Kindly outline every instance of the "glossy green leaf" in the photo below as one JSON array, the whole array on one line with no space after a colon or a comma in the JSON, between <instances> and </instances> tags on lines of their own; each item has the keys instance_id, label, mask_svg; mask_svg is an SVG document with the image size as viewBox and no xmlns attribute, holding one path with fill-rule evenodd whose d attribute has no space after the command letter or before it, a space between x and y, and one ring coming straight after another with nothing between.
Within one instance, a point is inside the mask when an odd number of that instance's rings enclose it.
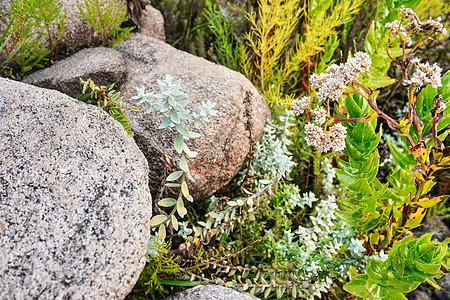
<instances>
[{"instance_id":1,"label":"glossy green leaf","mask_svg":"<svg viewBox=\"0 0 450 300\"><path fill-rule=\"evenodd\" d=\"M351 294L365 299L369 298L369 294L366 289L365 285L368 279L368 275L364 274L360 275L358 275L352 278L352 280L348 283L344 285L344 290Z\"/></svg>"},{"instance_id":2,"label":"glossy green leaf","mask_svg":"<svg viewBox=\"0 0 450 300\"><path fill-rule=\"evenodd\" d=\"M364 114L362 110L355 100L355 98L349 95L345 99L345 107L349 115L349 118L358 118L363 116Z\"/></svg>"},{"instance_id":3,"label":"glossy green leaf","mask_svg":"<svg viewBox=\"0 0 450 300\"><path fill-rule=\"evenodd\" d=\"M414 167L416 163L415 162L414 157L409 151L405 154L401 152L390 142L389 138L387 138L387 143L390 150L395 160L403 170L409 170L413 167Z\"/></svg>"},{"instance_id":4,"label":"glossy green leaf","mask_svg":"<svg viewBox=\"0 0 450 300\"><path fill-rule=\"evenodd\" d=\"M360 179L359 179L354 183L350 185L349 186L350 189L357 193L367 195L373 192L373 190L371 186L369 184L366 178L362 178Z\"/></svg>"},{"instance_id":5,"label":"glossy green leaf","mask_svg":"<svg viewBox=\"0 0 450 300\"><path fill-rule=\"evenodd\" d=\"M444 101L450 98L450 70L446 72L444 76L442 76L441 81L442 86L438 88L438 92L441 93L444 100Z\"/></svg>"}]
</instances>

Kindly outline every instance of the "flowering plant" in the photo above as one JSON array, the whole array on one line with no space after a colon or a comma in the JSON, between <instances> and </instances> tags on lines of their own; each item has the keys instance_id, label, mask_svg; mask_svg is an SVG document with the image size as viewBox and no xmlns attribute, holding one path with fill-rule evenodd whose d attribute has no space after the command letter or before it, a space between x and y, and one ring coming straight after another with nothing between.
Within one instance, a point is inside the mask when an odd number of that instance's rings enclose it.
<instances>
[{"instance_id":1,"label":"flowering plant","mask_svg":"<svg viewBox=\"0 0 450 300\"><path fill-rule=\"evenodd\" d=\"M339 201L341 210L336 212L339 217L357 230L367 257L379 252L390 253L387 263L371 261L365 275L355 276L343 289L359 297L374 299L394 299L392 293L385 289L386 283L399 290L395 294L396 299L405 299L402 293L412 291L419 285L414 283L428 281L435 286L434 278L438 278L447 272L445 260L435 260L436 265L443 266L425 276L425 271L420 268L415 274L421 274L418 278L403 271L392 275L398 263L405 264L405 254L398 250L407 242L405 236L412 235L411 230L419 226L427 210L447 197L446 195L434 197L428 194L434 184L434 172L441 169L450 168L450 147L445 147L443 141L449 133L450 111L446 104L450 96L450 72L441 77L441 68L436 64L423 63L415 57L419 46L432 37L447 33L439 19L422 22L411 8L400 7L401 19L385 25L389 32L389 40L386 47L387 55L394 64L400 67L403 77L401 82L407 91L407 112L399 122L378 107L377 100L378 91L369 84L364 84L362 73L371 71L372 59L367 53L358 52L344 64L328 66L325 73L311 75L310 81L316 100L306 96L294 101L292 106L297 116L309 110L315 119L304 126L306 144L316 147L320 152L341 151L348 159L336 158L339 167L336 171L338 179L348 188L345 197ZM388 141L389 148L397 164L383 185L377 177L380 159L377 147L382 137L382 126L377 124L378 117L384 119L390 129L400 134L409 145L408 149L399 149ZM376 279L371 274L377 273L381 267L387 275ZM419 247L419 252L424 250L418 246L421 242L411 241L408 247ZM448 241L438 244L446 254ZM400 51L390 46L400 44ZM400 288L402 281L409 288ZM337 103L334 115L332 103ZM384 283L389 277L392 282ZM414 45L417 36L419 41Z\"/></svg>"}]
</instances>

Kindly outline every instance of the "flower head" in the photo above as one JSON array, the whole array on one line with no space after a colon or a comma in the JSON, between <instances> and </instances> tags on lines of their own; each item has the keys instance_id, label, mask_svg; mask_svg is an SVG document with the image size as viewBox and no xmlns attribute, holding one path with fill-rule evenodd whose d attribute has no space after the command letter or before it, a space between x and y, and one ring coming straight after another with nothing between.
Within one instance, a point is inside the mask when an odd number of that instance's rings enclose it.
<instances>
[{"instance_id":1,"label":"flower head","mask_svg":"<svg viewBox=\"0 0 450 300\"><path fill-rule=\"evenodd\" d=\"M291 105L294 112L296 116L298 116L304 113L310 102L310 97L308 96L304 96L299 99L295 99L292 103Z\"/></svg>"},{"instance_id":2,"label":"flower head","mask_svg":"<svg viewBox=\"0 0 450 300\"><path fill-rule=\"evenodd\" d=\"M423 33L432 35L435 34L446 34L447 30L441 22L442 18L440 16L436 20L430 19L425 22L420 21L416 13L410 8L406 8L403 6L399 9L402 16L402 20L396 20L391 23L386 23L385 27L390 30L390 36L393 38L400 36L405 39L408 46L412 44L411 35L418 33ZM411 22L403 26L402 27L402 22L407 22Z\"/></svg>"},{"instance_id":3,"label":"flower head","mask_svg":"<svg viewBox=\"0 0 450 300\"><path fill-rule=\"evenodd\" d=\"M420 63L419 59L413 59L411 62L417 66L415 71L409 80L404 80L402 85L408 86L412 86L419 87L423 85L430 84L435 88L442 86L441 81L441 73L442 69L435 62L432 66L428 62L424 63Z\"/></svg>"},{"instance_id":4,"label":"flower head","mask_svg":"<svg viewBox=\"0 0 450 300\"><path fill-rule=\"evenodd\" d=\"M304 128L306 136L305 139L308 145L317 147L318 150L325 153L331 150L334 151L342 151L345 147L346 128L339 123L331 126L328 133L324 132L322 128L316 125L311 123L307 123Z\"/></svg>"},{"instance_id":5,"label":"flower head","mask_svg":"<svg viewBox=\"0 0 450 300\"><path fill-rule=\"evenodd\" d=\"M310 82L311 86L318 89L316 96L319 101L329 99L336 102L342 95L347 85L356 80L360 73L368 71L371 65L371 59L366 53L358 52L344 64L337 65L333 64L326 69L326 73L322 73L318 75L312 74L310 78Z\"/></svg>"},{"instance_id":6,"label":"flower head","mask_svg":"<svg viewBox=\"0 0 450 300\"><path fill-rule=\"evenodd\" d=\"M315 108L317 109L312 110L312 113L315 118L316 123L320 125L321 125L324 123L325 123L327 116L327 111L325 108L321 107L319 108Z\"/></svg>"}]
</instances>

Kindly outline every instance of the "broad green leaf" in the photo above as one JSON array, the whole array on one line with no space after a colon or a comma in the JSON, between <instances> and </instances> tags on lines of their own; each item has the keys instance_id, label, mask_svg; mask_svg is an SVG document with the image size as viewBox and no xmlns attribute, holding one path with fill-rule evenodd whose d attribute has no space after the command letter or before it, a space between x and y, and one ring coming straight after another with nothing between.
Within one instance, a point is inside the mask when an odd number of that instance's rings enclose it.
<instances>
[{"instance_id":1,"label":"broad green leaf","mask_svg":"<svg viewBox=\"0 0 450 300\"><path fill-rule=\"evenodd\" d=\"M162 215L157 215L153 217L152 218L150 222L150 226L155 226L159 225L165 221L166 221L167 217L168 216Z\"/></svg>"},{"instance_id":2,"label":"broad green leaf","mask_svg":"<svg viewBox=\"0 0 450 300\"><path fill-rule=\"evenodd\" d=\"M371 194L373 191L366 178L363 178L359 179L354 183L350 185L349 186L350 189L357 193L363 194L366 195Z\"/></svg>"},{"instance_id":3,"label":"broad green leaf","mask_svg":"<svg viewBox=\"0 0 450 300\"><path fill-rule=\"evenodd\" d=\"M189 191L188 186L186 180L182 180L181 186L181 190L184 197L189 197Z\"/></svg>"},{"instance_id":4,"label":"broad green leaf","mask_svg":"<svg viewBox=\"0 0 450 300\"><path fill-rule=\"evenodd\" d=\"M349 115L349 118L358 118L363 116L364 115L362 110L361 109L355 101L355 99L351 96L350 95L345 98L345 107Z\"/></svg>"},{"instance_id":5,"label":"broad green leaf","mask_svg":"<svg viewBox=\"0 0 450 300\"><path fill-rule=\"evenodd\" d=\"M427 85L426 87L422 89L417 98L416 109L418 115L422 120L428 114L430 114L430 110L434 107L433 100L437 93L436 89L434 89L431 85Z\"/></svg>"},{"instance_id":6,"label":"broad green leaf","mask_svg":"<svg viewBox=\"0 0 450 300\"><path fill-rule=\"evenodd\" d=\"M355 183L355 177L342 170L338 169L336 169L336 174L339 180L343 182L347 186Z\"/></svg>"},{"instance_id":7,"label":"broad green leaf","mask_svg":"<svg viewBox=\"0 0 450 300\"><path fill-rule=\"evenodd\" d=\"M186 159L184 155L182 155L179 162L179 166L185 173L189 173L189 169Z\"/></svg>"},{"instance_id":8,"label":"broad green leaf","mask_svg":"<svg viewBox=\"0 0 450 300\"><path fill-rule=\"evenodd\" d=\"M175 137L174 142L174 147L177 153L181 154L183 150L183 136L180 134L179 134Z\"/></svg>"},{"instance_id":9,"label":"broad green leaf","mask_svg":"<svg viewBox=\"0 0 450 300\"><path fill-rule=\"evenodd\" d=\"M369 298L369 294L366 289L365 285L369 277L365 274L361 274L363 275L358 275L352 278L352 280L348 283L344 285L344 290L351 294L365 299Z\"/></svg>"},{"instance_id":10,"label":"broad green leaf","mask_svg":"<svg viewBox=\"0 0 450 300\"><path fill-rule=\"evenodd\" d=\"M403 170L408 170L408 171L416 164L414 158L414 156L409 152L406 153L408 154L404 154L397 149L390 141L388 137L387 139L387 143L390 150L395 160Z\"/></svg>"},{"instance_id":11,"label":"broad green leaf","mask_svg":"<svg viewBox=\"0 0 450 300\"><path fill-rule=\"evenodd\" d=\"M404 6L410 8L414 8L418 6L422 1L423 0L395 0L394 2L394 6L395 8L399 8L402 6Z\"/></svg>"},{"instance_id":12,"label":"broad green leaf","mask_svg":"<svg viewBox=\"0 0 450 300\"><path fill-rule=\"evenodd\" d=\"M158 203L159 206L166 207L171 207L175 205L177 201L175 200L177 199L171 198L165 198L161 200Z\"/></svg>"},{"instance_id":13,"label":"broad green leaf","mask_svg":"<svg viewBox=\"0 0 450 300\"><path fill-rule=\"evenodd\" d=\"M445 128L446 126L450 124L450 102L447 102L447 107L444 111L443 114L443 118L438 124L437 122L436 128L438 132L439 132Z\"/></svg>"},{"instance_id":14,"label":"broad green leaf","mask_svg":"<svg viewBox=\"0 0 450 300\"><path fill-rule=\"evenodd\" d=\"M449 97L450 99L450 70L445 73L446 74L442 77L441 82L442 86L438 88L438 92L441 93L444 101L448 100Z\"/></svg>"},{"instance_id":15,"label":"broad green leaf","mask_svg":"<svg viewBox=\"0 0 450 300\"><path fill-rule=\"evenodd\" d=\"M391 78L388 76L384 74L378 72L374 70L373 70L366 73L361 74L358 78L359 82L365 86L368 87L372 89L377 89L385 87L391 85L397 81L396 79Z\"/></svg>"},{"instance_id":16,"label":"broad green leaf","mask_svg":"<svg viewBox=\"0 0 450 300\"><path fill-rule=\"evenodd\" d=\"M352 213L342 211L338 211L338 209L335 213L340 219L351 225L356 227L357 226L359 225L359 218L354 218Z\"/></svg>"},{"instance_id":17,"label":"broad green leaf","mask_svg":"<svg viewBox=\"0 0 450 300\"><path fill-rule=\"evenodd\" d=\"M438 197L422 196L417 203L419 205L424 208L429 208L433 206L438 203L444 199L444 197Z\"/></svg>"},{"instance_id":18,"label":"broad green leaf","mask_svg":"<svg viewBox=\"0 0 450 300\"><path fill-rule=\"evenodd\" d=\"M170 174L166 179L166 181L174 181L181 177L184 173L184 171L180 170L176 171L175 171Z\"/></svg>"}]
</instances>

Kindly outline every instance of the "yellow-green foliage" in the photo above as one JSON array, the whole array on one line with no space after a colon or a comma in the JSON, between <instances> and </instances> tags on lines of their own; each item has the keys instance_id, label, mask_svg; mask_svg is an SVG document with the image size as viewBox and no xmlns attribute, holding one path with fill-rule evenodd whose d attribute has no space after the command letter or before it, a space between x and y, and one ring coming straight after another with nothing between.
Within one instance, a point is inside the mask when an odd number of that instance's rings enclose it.
<instances>
[{"instance_id":1,"label":"yellow-green foliage","mask_svg":"<svg viewBox=\"0 0 450 300\"><path fill-rule=\"evenodd\" d=\"M172 275L179 273L179 267L175 261L179 258L177 257L168 255L170 248L170 242L165 242L161 241L155 236L151 236L149 241L147 254L148 256L148 261L139 278L138 285L142 285L146 295L147 295L146 299L152 298L153 299L161 299L161 294L167 293L162 285L167 282L161 279L167 274ZM171 281L172 284L176 282Z\"/></svg>"},{"instance_id":2,"label":"yellow-green foliage","mask_svg":"<svg viewBox=\"0 0 450 300\"><path fill-rule=\"evenodd\" d=\"M340 25L351 20L351 16L357 12L363 0L342 0L333 4L333 1L311 1L309 7L309 14L307 6L303 5L297 0L278 1L274 0L260 0L258 14L245 14L252 26L251 31L245 35L248 46L256 56L254 61L251 65L246 57L241 58L241 67L243 71L259 88L270 104L290 105L293 96L287 96L289 92L288 84L297 72L304 68L308 59L320 53L327 45L330 38L337 34L335 28ZM305 32L301 36L297 31L298 25L302 16L306 19ZM242 50L241 54L250 51Z\"/></svg>"},{"instance_id":3,"label":"yellow-green foliage","mask_svg":"<svg viewBox=\"0 0 450 300\"><path fill-rule=\"evenodd\" d=\"M108 3L104 0L83 0L82 4L78 3L78 8L81 15L81 19L86 20L97 32L101 34L102 39L102 43L104 46L111 42L115 46L121 43L123 39L129 36L134 27L128 28L121 28L120 25L129 19L126 17L127 9L124 3L120 2L112 1Z\"/></svg>"},{"instance_id":4,"label":"yellow-green foliage","mask_svg":"<svg viewBox=\"0 0 450 300\"><path fill-rule=\"evenodd\" d=\"M259 0L259 15L246 13L246 17L253 27L245 36L249 45L252 49L256 56L255 65L256 69L255 76L262 91L267 90L269 85L278 81L276 72L283 73L286 71L281 60L283 55L290 44L290 40L302 14L304 9L298 0L289 0L284 2L267 0Z\"/></svg>"},{"instance_id":5,"label":"yellow-green foliage","mask_svg":"<svg viewBox=\"0 0 450 300\"><path fill-rule=\"evenodd\" d=\"M7 75L13 77L11 69L20 67L22 72L30 71L33 68L42 68L61 37L64 28L66 16L61 4L57 4L54 0L15 0L11 2L11 7L7 14L0 16L2 20L6 25L6 29L0 36L0 75Z\"/></svg>"}]
</instances>

